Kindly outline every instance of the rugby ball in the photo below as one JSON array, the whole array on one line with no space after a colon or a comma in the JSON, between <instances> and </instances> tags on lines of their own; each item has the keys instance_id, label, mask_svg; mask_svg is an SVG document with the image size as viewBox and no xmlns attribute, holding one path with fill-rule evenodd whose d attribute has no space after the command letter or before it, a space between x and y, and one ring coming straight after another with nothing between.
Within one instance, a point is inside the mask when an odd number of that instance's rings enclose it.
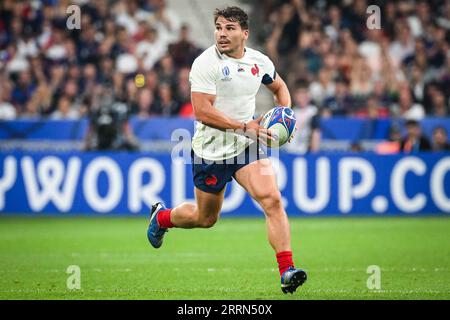
<instances>
[{"instance_id":1,"label":"rugby ball","mask_svg":"<svg viewBox=\"0 0 450 320\"><path fill-rule=\"evenodd\" d=\"M275 141L271 140L267 141L267 146L272 147L280 147L289 141L290 137L294 134L296 123L296 119L294 113L292 109L288 107L276 106L267 112L263 117L261 122L261 126L272 131L273 136L275 137Z\"/></svg>"}]
</instances>

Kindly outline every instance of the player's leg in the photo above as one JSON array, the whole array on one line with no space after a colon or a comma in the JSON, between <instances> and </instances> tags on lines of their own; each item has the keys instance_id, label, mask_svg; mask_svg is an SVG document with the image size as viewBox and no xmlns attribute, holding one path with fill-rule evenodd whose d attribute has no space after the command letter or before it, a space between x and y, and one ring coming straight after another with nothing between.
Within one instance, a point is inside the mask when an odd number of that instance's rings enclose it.
<instances>
[{"instance_id":1,"label":"player's leg","mask_svg":"<svg viewBox=\"0 0 450 320\"><path fill-rule=\"evenodd\" d=\"M263 159L253 162L239 169L235 174L235 179L262 207L266 216L266 222L269 241L276 253L287 251L291 251L290 236L290 228L287 216L282 204L281 195L276 182L276 177L274 173L269 159Z\"/></svg>"},{"instance_id":2,"label":"player's leg","mask_svg":"<svg viewBox=\"0 0 450 320\"><path fill-rule=\"evenodd\" d=\"M201 190L195 187L196 204L184 202L171 210L170 219L174 227L185 228L194 228L198 227L203 228L208 228L213 226L219 217L223 202L225 189L223 189L218 193L209 193Z\"/></svg>"},{"instance_id":3,"label":"player's leg","mask_svg":"<svg viewBox=\"0 0 450 320\"><path fill-rule=\"evenodd\" d=\"M281 194L277 186L276 177L269 159L262 159L250 163L237 170L234 176L237 181L261 206L265 212L267 229L269 242L275 251L281 278L282 291L293 293L299 286L303 284L307 277L306 272L300 269L295 269L292 257L289 220L282 204Z\"/></svg>"},{"instance_id":4,"label":"player's leg","mask_svg":"<svg viewBox=\"0 0 450 320\"><path fill-rule=\"evenodd\" d=\"M147 232L147 237L151 245L155 248L159 248L162 244L164 236L168 229L173 227L186 228L208 228L213 226L218 219L222 205L224 197L225 188L216 193L211 193L200 190L196 186L195 191L197 203L195 204L185 202L173 208L167 208L160 202L155 204L152 208L149 226Z\"/></svg>"},{"instance_id":5,"label":"player's leg","mask_svg":"<svg viewBox=\"0 0 450 320\"><path fill-rule=\"evenodd\" d=\"M193 177L195 188L196 204L188 203L183 203L176 207L171 209L166 209L162 203L157 203L152 209L147 236L149 241L153 247L158 248L162 245L165 232L170 228L176 227L183 228L194 228L199 227L208 228L214 225L218 218L223 203L225 188L226 184L231 180L232 171L226 170L226 165L222 163L207 163L202 159L197 157L193 151L191 152L192 162Z\"/></svg>"}]
</instances>

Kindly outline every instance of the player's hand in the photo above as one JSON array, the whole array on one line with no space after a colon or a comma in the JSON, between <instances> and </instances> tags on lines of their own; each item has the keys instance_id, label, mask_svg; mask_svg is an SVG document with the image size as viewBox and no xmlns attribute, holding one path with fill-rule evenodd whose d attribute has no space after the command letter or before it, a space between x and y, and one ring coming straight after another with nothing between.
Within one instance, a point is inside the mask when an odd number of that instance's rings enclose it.
<instances>
[{"instance_id":1,"label":"player's hand","mask_svg":"<svg viewBox=\"0 0 450 320\"><path fill-rule=\"evenodd\" d=\"M269 130L261 126L260 123L264 115L260 115L259 117L246 123L246 130L244 134L246 136L254 140L258 140L257 139L261 142L266 145L268 140L271 139L271 140L275 140L275 139L272 134L271 130Z\"/></svg>"}]
</instances>

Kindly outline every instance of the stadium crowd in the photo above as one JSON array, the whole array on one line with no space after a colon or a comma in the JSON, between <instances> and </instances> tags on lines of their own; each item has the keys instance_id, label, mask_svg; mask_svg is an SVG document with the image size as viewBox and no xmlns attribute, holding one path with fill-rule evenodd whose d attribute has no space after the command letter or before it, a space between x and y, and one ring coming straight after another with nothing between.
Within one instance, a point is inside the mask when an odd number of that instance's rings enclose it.
<instances>
[{"instance_id":1,"label":"stadium crowd","mask_svg":"<svg viewBox=\"0 0 450 320\"><path fill-rule=\"evenodd\" d=\"M193 116L190 100L189 73L192 62L203 51L191 41L189 25L182 25L177 14L169 9L165 0L75 0L5 0L0 2L0 119L46 118L51 119L78 119L93 113L98 109L105 88L112 89L116 99L128 107L128 114L144 118L155 116ZM450 71L450 0L420 1L371 1L361 0L321 1L287 0L246 1L254 6L250 19L252 36L273 60L279 73L285 78L291 91L296 114L303 129L298 138L308 140L308 148L317 149L320 135L316 134L319 117L346 116L375 119L389 117L408 120L419 121L425 117L449 117ZM74 2L82 9L80 29L67 29L67 9ZM380 9L381 29L367 29L367 6L377 4ZM143 74L145 82L137 83L136 74Z\"/></svg>"},{"instance_id":2,"label":"stadium crowd","mask_svg":"<svg viewBox=\"0 0 450 320\"><path fill-rule=\"evenodd\" d=\"M319 150L320 130L317 119L332 116L347 116L369 119L391 118L405 120L412 127L425 117L450 117L450 1L413 1L409 0L391 1L342 0L338 1L273 0L261 2L246 0L254 5L255 11L252 16L255 24L260 25L258 38L277 67L278 72L284 76L293 94L294 109L301 129L291 148L302 152ZM412 147L405 140L416 141L416 138L398 136L390 140L396 142L396 150L442 150L442 145L433 141L431 145L426 142ZM367 22L370 17L372 23L378 19L379 28L369 29ZM367 9L371 5L378 5L379 12ZM436 131L444 133L447 139L444 127ZM420 135L420 129L415 135ZM448 145L443 148L449 150Z\"/></svg>"},{"instance_id":3,"label":"stadium crowd","mask_svg":"<svg viewBox=\"0 0 450 320\"><path fill-rule=\"evenodd\" d=\"M278 1L263 1L264 6L256 6L264 24L259 37L264 43L268 53L278 67L279 72L285 76L292 89L307 87L311 103L320 109L321 115L346 115L371 118L392 117L420 120L426 116L443 117L449 116L450 72L450 1L369 1L363 0L345 1L308 1L298 0ZM369 5L379 4L381 29L367 29L366 21L373 13L366 12Z\"/></svg>"},{"instance_id":4,"label":"stadium crowd","mask_svg":"<svg viewBox=\"0 0 450 320\"><path fill-rule=\"evenodd\" d=\"M130 113L145 117L152 115L190 115L188 74L191 63L201 51L191 42L188 25L180 26L180 21L176 14L168 9L165 0L127 1L77 1L81 6L81 29L69 30L66 25L68 15L66 11L71 2L64 0L22 1L4 0L0 6L0 117L4 119L40 117L55 119L81 117L90 109L93 97L100 86L112 86L122 101L126 102L130 109ZM378 3L381 10L381 29L369 30L366 26L368 2L364 0L346 1L332 1L272 0L255 7L256 33L280 72L286 79L297 103L316 108L321 116L346 115L375 118L392 116L419 120L426 116L447 117L449 112L450 64L450 1L403 1ZM134 75L141 72L147 81L142 89L135 86Z\"/></svg>"},{"instance_id":5,"label":"stadium crowd","mask_svg":"<svg viewBox=\"0 0 450 320\"><path fill-rule=\"evenodd\" d=\"M200 51L189 38L189 26L181 25L177 15L168 8L165 0L152 0L144 1L130 0L108 1L104 0L76 1L81 9L80 29L68 29L67 22L69 15L66 10L73 2L64 0L22 1L4 0L0 4L0 119L30 118L77 119L89 113L95 106L104 88L113 88L117 99L127 104L130 114L142 117L156 116L191 115L188 75L190 66ZM135 85L135 74L143 74L145 81L142 87Z\"/></svg>"}]
</instances>

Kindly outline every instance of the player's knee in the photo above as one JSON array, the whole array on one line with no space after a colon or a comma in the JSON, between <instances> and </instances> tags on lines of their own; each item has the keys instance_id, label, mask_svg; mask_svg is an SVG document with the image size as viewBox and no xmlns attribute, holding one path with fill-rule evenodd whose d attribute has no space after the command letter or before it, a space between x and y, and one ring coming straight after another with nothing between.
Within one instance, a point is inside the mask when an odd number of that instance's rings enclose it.
<instances>
[{"instance_id":1,"label":"player's knee","mask_svg":"<svg viewBox=\"0 0 450 320\"><path fill-rule=\"evenodd\" d=\"M282 207L282 203L281 194L278 192L274 192L272 193L267 193L261 196L259 202L265 211L266 212L278 211Z\"/></svg>"},{"instance_id":2,"label":"player's knee","mask_svg":"<svg viewBox=\"0 0 450 320\"><path fill-rule=\"evenodd\" d=\"M210 216L208 217L202 218L199 222L199 226L203 228L211 228L217 222L218 218L215 216Z\"/></svg>"}]
</instances>

